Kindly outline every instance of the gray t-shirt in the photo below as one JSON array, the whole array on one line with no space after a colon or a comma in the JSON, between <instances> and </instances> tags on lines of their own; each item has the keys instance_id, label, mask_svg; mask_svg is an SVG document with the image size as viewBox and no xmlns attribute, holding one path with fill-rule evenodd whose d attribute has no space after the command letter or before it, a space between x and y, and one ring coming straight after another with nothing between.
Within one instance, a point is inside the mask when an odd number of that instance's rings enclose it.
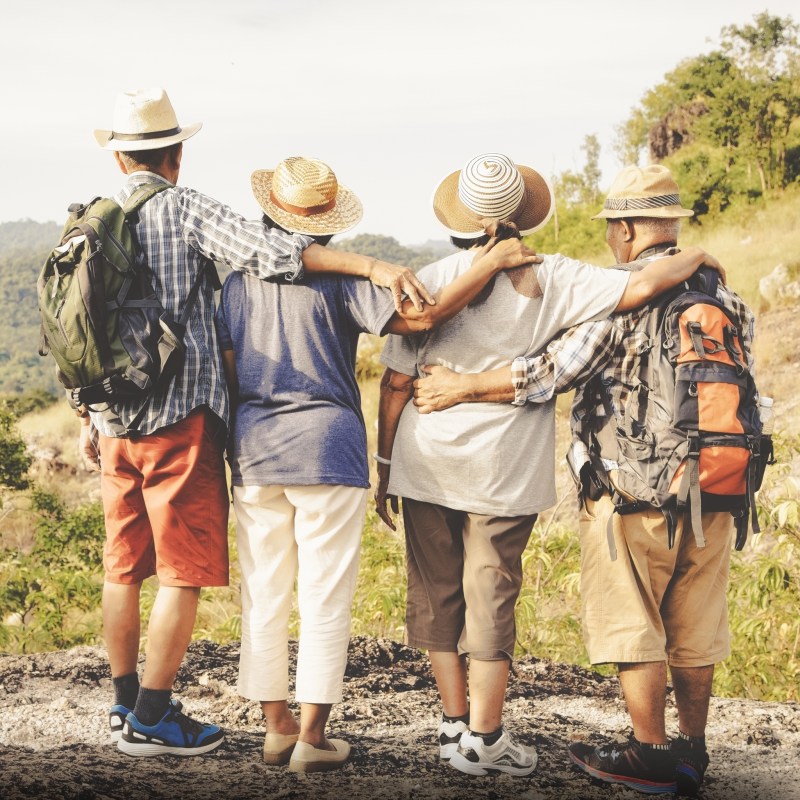
<instances>
[{"instance_id":1,"label":"gray t-shirt","mask_svg":"<svg viewBox=\"0 0 800 800\"><path fill-rule=\"evenodd\" d=\"M521 406L495 403L467 403L422 416L410 402L402 413L393 449L389 491L393 494L475 513L508 516L538 513L555 503L554 456L555 424L554 402ZM516 292L509 277L501 272L488 299L466 309L438 330L409 337L389 336L380 360L398 373L417 376L424 364L441 364L459 372L476 373L507 365L517 356L539 353L559 331L586 320L605 317L616 307L627 285L629 273L595 267L557 255L548 255L535 268L542 295L531 299ZM418 276L430 291L436 291L470 267L475 251L461 251L421 270Z\"/></svg>"},{"instance_id":2,"label":"gray t-shirt","mask_svg":"<svg viewBox=\"0 0 800 800\"><path fill-rule=\"evenodd\" d=\"M391 293L359 278L308 275L304 284L271 283L232 272L225 281L216 318L222 350L234 349L239 385L238 404L233 397L231 464L233 485L308 485L327 484L369 487L366 436L355 372L358 339L361 332L381 334L395 311Z\"/></svg>"}]
</instances>

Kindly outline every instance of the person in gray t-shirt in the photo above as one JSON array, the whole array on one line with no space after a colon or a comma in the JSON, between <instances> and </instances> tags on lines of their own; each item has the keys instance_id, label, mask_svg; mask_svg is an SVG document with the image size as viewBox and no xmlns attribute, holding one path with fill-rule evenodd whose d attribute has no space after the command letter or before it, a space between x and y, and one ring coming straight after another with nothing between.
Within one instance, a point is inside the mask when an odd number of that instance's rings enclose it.
<instances>
[{"instance_id":1,"label":"person in gray t-shirt","mask_svg":"<svg viewBox=\"0 0 800 800\"><path fill-rule=\"evenodd\" d=\"M225 282L217 314L217 329L233 406L232 433L229 447L242 579L242 639L238 688L242 695L261 702L267 728L263 757L269 764L287 763L295 772L333 769L347 761L350 748L346 741L326 739L325 728L332 703L340 701L350 627L350 617L368 489L366 437L354 367L359 333L409 333L428 330L455 315L502 268L539 262L537 257L513 239L485 249L469 270L441 290L434 304L419 311L407 300L398 314L391 293L361 280L331 274L310 276L303 285L253 280L233 274ZM293 158L282 161L274 171L259 170L252 175L253 190L269 225L313 236L320 245L359 222L362 207L353 193L338 184L328 165L312 159ZM288 621L296 576L301 625L295 695L301 706L299 725L288 706Z\"/></svg>"}]
</instances>

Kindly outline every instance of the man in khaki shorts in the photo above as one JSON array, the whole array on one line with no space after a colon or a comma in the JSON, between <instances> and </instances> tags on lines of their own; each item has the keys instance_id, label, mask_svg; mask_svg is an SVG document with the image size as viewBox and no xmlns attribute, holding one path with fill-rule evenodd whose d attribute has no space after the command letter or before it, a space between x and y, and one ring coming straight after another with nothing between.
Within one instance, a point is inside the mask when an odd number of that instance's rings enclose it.
<instances>
[{"instance_id":1,"label":"man in khaki shorts","mask_svg":"<svg viewBox=\"0 0 800 800\"><path fill-rule=\"evenodd\" d=\"M634 311L573 327L552 342L542 356L516 359L511 366L479 374L460 375L438 366L427 369L431 376L416 382L415 402L422 414L466 401L544 403L557 394L577 388L572 411L573 442L569 459L581 486L581 583L583 630L591 663L616 663L635 734L627 746L594 747L585 743L573 743L569 749L574 764L594 777L649 793L676 791L695 795L709 763L704 738L715 663L729 655L726 591L734 520L728 512L702 513L706 547L697 547L689 517L680 520L672 549L662 513L653 508L622 516L616 513L605 486L613 483L616 446L613 432L638 377L639 314ZM666 167L626 167L615 180L599 217L607 220L607 241L618 263L636 269L676 247L680 221L693 213L681 207L677 186ZM749 363L754 316L739 297L720 283L716 296L733 313ZM667 665L672 677L679 722L678 737L669 743L665 723Z\"/></svg>"}]
</instances>

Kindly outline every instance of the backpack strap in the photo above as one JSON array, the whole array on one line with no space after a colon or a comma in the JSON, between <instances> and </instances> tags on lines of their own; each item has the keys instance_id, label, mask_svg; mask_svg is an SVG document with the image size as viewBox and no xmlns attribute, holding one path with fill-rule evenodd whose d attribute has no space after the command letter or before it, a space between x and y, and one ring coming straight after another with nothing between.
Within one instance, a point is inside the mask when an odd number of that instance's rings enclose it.
<instances>
[{"instance_id":1,"label":"backpack strap","mask_svg":"<svg viewBox=\"0 0 800 800\"><path fill-rule=\"evenodd\" d=\"M141 186L134 190L128 198L122 205L122 209L127 217L133 217L143 204L157 194L169 188L173 188L171 184L157 182L153 182Z\"/></svg>"},{"instance_id":2,"label":"backpack strap","mask_svg":"<svg viewBox=\"0 0 800 800\"><path fill-rule=\"evenodd\" d=\"M676 510L680 512L685 511L689 507L694 535L698 547L705 547L705 542L701 514L702 510L699 471L699 462L700 450L699 435L697 431L688 431L689 450L684 465L684 470L676 499Z\"/></svg>"},{"instance_id":3,"label":"backpack strap","mask_svg":"<svg viewBox=\"0 0 800 800\"><path fill-rule=\"evenodd\" d=\"M186 328L199 294L200 287L205 277L214 289L220 285L218 274L212 261L205 259L203 267L199 269L191 288L182 313L178 320L169 325L162 318L162 324L167 326L171 334L182 343ZM143 401L139 411L129 425L127 431L129 436L134 436L138 434L138 427L144 418L149 403L155 391L159 386L159 382L154 382L153 386Z\"/></svg>"}]
</instances>

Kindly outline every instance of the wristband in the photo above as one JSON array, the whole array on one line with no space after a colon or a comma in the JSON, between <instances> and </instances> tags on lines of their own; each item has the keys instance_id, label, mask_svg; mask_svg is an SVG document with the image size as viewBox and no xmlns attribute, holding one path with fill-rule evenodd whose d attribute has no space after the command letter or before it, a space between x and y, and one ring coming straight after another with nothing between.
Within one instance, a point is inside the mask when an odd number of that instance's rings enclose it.
<instances>
[{"instance_id":1,"label":"wristband","mask_svg":"<svg viewBox=\"0 0 800 800\"><path fill-rule=\"evenodd\" d=\"M373 454L373 458L377 463L389 466L391 465L391 459L387 459L381 456L377 452Z\"/></svg>"}]
</instances>

